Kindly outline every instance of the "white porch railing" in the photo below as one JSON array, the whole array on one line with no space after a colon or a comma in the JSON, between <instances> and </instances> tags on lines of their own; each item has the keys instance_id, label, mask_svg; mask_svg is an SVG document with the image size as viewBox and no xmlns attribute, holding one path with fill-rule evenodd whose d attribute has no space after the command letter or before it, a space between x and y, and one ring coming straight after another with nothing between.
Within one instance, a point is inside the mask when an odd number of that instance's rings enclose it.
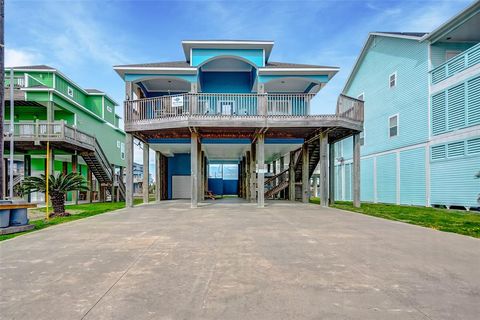
<instances>
[{"instance_id":1,"label":"white porch railing","mask_svg":"<svg viewBox=\"0 0 480 320\"><path fill-rule=\"evenodd\" d=\"M201 116L203 117L214 116L243 117L247 116L266 117L289 116L310 116L310 105L314 94L246 94L214 93L189 93L183 94L124 101L125 123L130 124L159 119L165 119L177 117ZM337 109L337 115L356 120L363 121L363 101L341 95Z\"/></svg>"},{"instance_id":2,"label":"white porch railing","mask_svg":"<svg viewBox=\"0 0 480 320\"><path fill-rule=\"evenodd\" d=\"M442 64L430 71L431 75L431 83L436 84L462 71L475 65L480 63L480 42L472 47L460 54L448 60Z\"/></svg>"},{"instance_id":3,"label":"white porch railing","mask_svg":"<svg viewBox=\"0 0 480 320\"><path fill-rule=\"evenodd\" d=\"M20 122L14 123L14 128L13 133L15 141L43 141L48 140L63 141L63 140L77 143L94 148L95 144L95 138L92 136L83 132L79 131L74 127L68 125L63 121L50 122L40 121L34 121L30 122ZM10 141L10 122L5 122L4 125L5 139Z\"/></svg>"}]
</instances>

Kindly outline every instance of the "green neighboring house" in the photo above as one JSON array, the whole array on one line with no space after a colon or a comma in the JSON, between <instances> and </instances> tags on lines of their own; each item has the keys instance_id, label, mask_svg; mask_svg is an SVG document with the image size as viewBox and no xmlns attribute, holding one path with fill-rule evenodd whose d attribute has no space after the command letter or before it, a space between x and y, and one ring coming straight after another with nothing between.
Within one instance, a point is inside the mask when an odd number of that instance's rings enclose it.
<instances>
[{"instance_id":1,"label":"green neighboring house","mask_svg":"<svg viewBox=\"0 0 480 320\"><path fill-rule=\"evenodd\" d=\"M83 89L55 68L43 65L34 66L14 67L13 85L11 81L10 69L5 70L5 166L6 170L4 187L8 190L9 182L8 160L10 149L10 108L11 86L13 86L14 110L14 185L18 185L25 176L38 176L46 171L47 141L50 146L50 172L78 172L85 176L92 186L92 191L85 194L68 194L68 200L76 201L80 198L91 201L124 198L124 186L121 178L125 164L125 133L119 126L120 117L114 112L118 104L104 92L94 89ZM44 194L33 194L29 200L36 202L44 202Z\"/></svg>"}]
</instances>

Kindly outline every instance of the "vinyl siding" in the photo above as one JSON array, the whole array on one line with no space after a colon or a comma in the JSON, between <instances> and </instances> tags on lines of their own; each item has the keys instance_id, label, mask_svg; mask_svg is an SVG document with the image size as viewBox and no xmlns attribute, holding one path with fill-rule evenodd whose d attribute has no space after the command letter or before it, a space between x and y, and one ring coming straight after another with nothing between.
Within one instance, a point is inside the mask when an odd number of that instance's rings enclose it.
<instances>
[{"instance_id":1,"label":"vinyl siding","mask_svg":"<svg viewBox=\"0 0 480 320\"><path fill-rule=\"evenodd\" d=\"M380 156L377 157L377 190L378 202L387 203L396 203L396 154L394 153Z\"/></svg>"},{"instance_id":2,"label":"vinyl siding","mask_svg":"<svg viewBox=\"0 0 480 320\"><path fill-rule=\"evenodd\" d=\"M416 149L413 149L400 152L400 204L417 205L426 205L426 179L425 156L425 148L420 148Z\"/></svg>"},{"instance_id":3,"label":"vinyl siding","mask_svg":"<svg viewBox=\"0 0 480 320\"><path fill-rule=\"evenodd\" d=\"M407 146L428 141L429 136L428 123L428 88L429 84L428 63L428 44L412 40L382 37L375 37L365 55L345 92L349 96L356 97L362 93L365 93L365 143L361 150L362 156ZM399 135L389 139L389 126L388 118L395 114L399 114ZM393 88L389 88L389 77L393 72L397 72L397 85Z\"/></svg>"},{"instance_id":4,"label":"vinyl siding","mask_svg":"<svg viewBox=\"0 0 480 320\"><path fill-rule=\"evenodd\" d=\"M431 147L431 201L432 205L455 205L470 206L474 207L479 206L477 198L480 193L480 179L475 179L475 175L480 169L480 136L465 140L448 142L443 144L435 145Z\"/></svg>"},{"instance_id":5,"label":"vinyl siding","mask_svg":"<svg viewBox=\"0 0 480 320\"><path fill-rule=\"evenodd\" d=\"M361 201L374 202L374 162L372 157L367 159L362 159L361 162Z\"/></svg>"}]
</instances>

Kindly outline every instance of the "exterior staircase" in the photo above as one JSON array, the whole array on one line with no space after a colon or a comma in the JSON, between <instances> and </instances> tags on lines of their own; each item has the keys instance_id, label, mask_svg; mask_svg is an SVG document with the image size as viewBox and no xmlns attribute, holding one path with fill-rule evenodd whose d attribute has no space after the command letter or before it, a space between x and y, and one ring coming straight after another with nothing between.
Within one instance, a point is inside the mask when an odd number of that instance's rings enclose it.
<instances>
[{"instance_id":1,"label":"exterior staircase","mask_svg":"<svg viewBox=\"0 0 480 320\"><path fill-rule=\"evenodd\" d=\"M265 180L265 185L268 190L265 193L265 199L271 199L275 197L280 191L286 190L284 194L288 194L289 184L289 169L287 169L270 178ZM312 176L320 160L320 143L308 143L309 161L309 178ZM302 173L303 158L302 157L302 148L298 148L300 149L295 150L295 161L294 165L295 175L295 184L297 190L297 185L299 185L301 190ZM296 190L296 198L299 198L299 194L300 196L302 191Z\"/></svg>"},{"instance_id":2,"label":"exterior staircase","mask_svg":"<svg viewBox=\"0 0 480 320\"><path fill-rule=\"evenodd\" d=\"M85 151L80 154L90 169L100 185L109 187L111 188L107 188L107 194L111 196L111 189L112 185L117 188L118 188L121 198L125 199L125 186L121 179L112 171L112 168L107 158L97 140L95 138L94 143L94 151Z\"/></svg>"}]
</instances>

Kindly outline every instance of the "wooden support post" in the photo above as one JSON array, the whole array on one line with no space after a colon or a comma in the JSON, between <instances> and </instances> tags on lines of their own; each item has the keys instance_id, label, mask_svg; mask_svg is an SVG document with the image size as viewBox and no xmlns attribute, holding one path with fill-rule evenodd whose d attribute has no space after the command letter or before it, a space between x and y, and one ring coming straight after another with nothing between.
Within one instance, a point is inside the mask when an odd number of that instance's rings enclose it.
<instances>
[{"instance_id":1,"label":"wooden support post","mask_svg":"<svg viewBox=\"0 0 480 320\"><path fill-rule=\"evenodd\" d=\"M302 147L302 201L303 203L307 203L309 202L310 194L309 163L309 159L308 144L304 143Z\"/></svg>"},{"instance_id":2,"label":"wooden support post","mask_svg":"<svg viewBox=\"0 0 480 320\"><path fill-rule=\"evenodd\" d=\"M155 201L160 203L161 199L161 169L161 154L158 150L155 153Z\"/></svg>"},{"instance_id":3,"label":"wooden support post","mask_svg":"<svg viewBox=\"0 0 480 320\"><path fill-rule=\"evenodd\" d=\"M256 202L257 197L256 184L256 145L252 143L251 147L251 151L250 156L251 157L250 162L250 201L252 202Z\"/></svg>"},{"instance_id":4,"label":"wooden support post","mask_svg":"<svg viewBox=\"0 0 480 320\"><path fill-rule=\"evenodd\" d=\"M93 181L92 172L88 166L87 168L87 184L89 188L89 191L87 191L87 198L86 200L91 203L93 200Z\"/></svg>"},{"instance_id":5,"label":"wooden support post","mask_svg":"<svg viewBox=\"0 0 480 320\"><path fill-rule=\"evenodd\" d=\"M198 201L202 201L203 199L202 193L203 175L203 163L201 145L200 137L197 141L197 154L198 176L197 185L196 189L198 194Z\"/></svg>"},{"instance_id":6,"label":"wooden support post","mask_svg":"<svg viewBox=\"0 0 480 320\"><path fill-rule=\"evenodd\" d=\"M250 200L251 198L250 192L251 190L250 186L251 168L251 153L252 152L248 151L246 152L245 175L245 179L244 183L245 193L245 198L246 200Z\"/></svg>"},{"instance_id":7,"label":"wooden support post","mask_svg":"<svg viewBox=\"0 0 480 320\"><path fill-rule=\"evenodd\" d=\"M289 160L289 200L291 201L295 201L296 194L295 175L295 152L291 150Z\"/></svg>"},{"instance_id":8,"label":"wooden support post","mask_svg":"<svg viewBox=\"0 0 480 320\"><path fill-rule=\"evenodd\" d=\"M143 199L143 203L146 204L149 202L149 144L147 143L143 143L143 178L142 187Z\"/></svg>"},{"instance_id":9,"label":"wooden support post","mask_svg":"<svg viewBox=\"0 0 480 320\"><path fill-rule=\"evenodd\" d=\"M112 203L115 202L115 184L116 180L115 171L115 166L113 163L111 166L112 180L110 194L111 192L111 201Z\"/></svg>"},{"instance_id":10,"label":"wooden support post","mask_svg":"<svg viewBox=\"0 0 480 320\"><path fill-rule=\"evenodd\" d=\"M30 177L31 175L31 155L25 154L24 157L24 178L26 177ZM30 202L31 202L31 195L29 192L27 195L27 201Z\"/></svg>"},{"instance_id":11,"label":"wooden support post","mask_svg":"<svg viewBox=\"0 0 480 320\"><path fill-rule=\"evenodd\" d=\"M198 189L197 191L198 185L198 134L192 131L191 136L191 208L196 208L198 205Z\"/></svg>"},{"instance_id":12,"label":"wooden support post","mask_svg":"<svg viewBox=\"0 0 480 320\"><path fill-rule=\"evenodd\" d=\"M322 207L328 207L328 192L329 194L328 179L328 134L323 132L320 136L319 145L320 143L320 202Z\"/></svg>"},{"instance_id":13,"label":"wooden support post","mask_svg":"<svg viewBox=\"0 0 480 320\"><path fill-rule=\"evenodd\" d=\"M264 134L259 134L257 138L257 143L256 141L257 148L257 152L256 154L258 167L257 178L257 195L258 199L257 203L258 207L263 208L264 206L264 185L265 164L264 141Z\"/></svg>"},{"instance_id":14,"label":"wooden support post","mask_svg":"<svg viewBox=\"0 0 480 320\"><path fill-rule=\"evenodd\" d=\"M280 161L279 159L279 163L280 169L279 167L279 172L283 172L285 169L284 156L281 156ZM280 193L280 199L285 199L285 190L282 190ZM284 177L283 173L280 177L279 182L280 183L284 181Z\"/></svg>"},{"instance_id":15,"label":"wooden support post","mask_svg":"<svg viewBox=\"0 0 480 320\"><path fill-rule=\"evenodd\" d=\"M125 186L126 192L125 198L126 203L126 207L133 207L133 135L129 133L126 133L125 151L126 163L126 180Z\"/></svg>"},{"instance_id":16,"label":"wooden support post","mask_svg":"<svg viewBox=\"0 0 480 320\"><path fill-rule=\"evenodd\" d=\"M353 203L354 207L360 207L360 151L360 137L359 133L357 133L353 135L353 167L352 165L353 171Z\"/></svg>"},{"instance_id":17,"label":"wooden support post","mask_svg":"<svg viewBox=\"0 0 480 320\"><path fill-rule=\"evenodd\" d=\"M77 154L73 154L71 157L72 165L72 172L74 173L78 173L78 156ZM74 204L78 204L78 191L74 191L72 194L72 200Z\"/></svg>"},{"instance_id":18,"label":"wooden support post","mask_svg":"<svg viewBox=\"0 0 480 320\"><path fill-rule=\"evenodd\" d=\"M329 175L328 179L329 185L329 204L330 206L334 204L335 202L335 144L330 142L329 147Z\"/></svg>"}]
</instances>

